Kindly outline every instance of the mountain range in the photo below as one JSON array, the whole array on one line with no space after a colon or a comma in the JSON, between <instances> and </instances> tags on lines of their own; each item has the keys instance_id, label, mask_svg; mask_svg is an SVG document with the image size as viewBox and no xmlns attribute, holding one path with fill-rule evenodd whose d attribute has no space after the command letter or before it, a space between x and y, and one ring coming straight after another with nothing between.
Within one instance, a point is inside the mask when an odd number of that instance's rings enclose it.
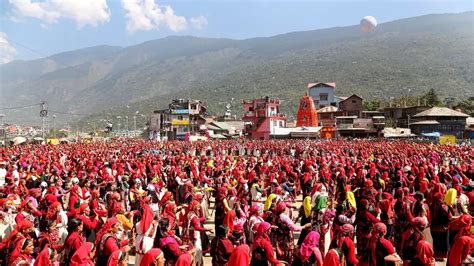
<instances>
[{"instance_id":1,"label":"mountain range","mask_svg":"<svg viewBox=\"0 0 474 266\"><path fill-rule=\"evenodd\" d=\"M336 95L345 96L356 94L366 99L385 99L410 94L420 94L433 87L441 98L450 97L461 99L474 95L474 11L456 14L435 14L399 20L380 24L373 33L362 33L358 25L283 34L275 36L240 40L183 36L171 36L128 47L98 46L58 54L45 58L28 61L15 61L0 66L0 106L28 106L46 100L51 114L57 114L58 121L92 119L149 113L156 109L165 108L171 98L193 98L207 101L210 113L215 114L223 113L226 102L231 102L238 117L240 110L240 100L268 95L280 97L283 111L288 113L290 117L295 115L299 100L307 90L307 84L313 82L337 82ZM39 121L39 108L34 107L0 111L6 114L7 119L22 121Z\"/></svg>"}]
</instances>

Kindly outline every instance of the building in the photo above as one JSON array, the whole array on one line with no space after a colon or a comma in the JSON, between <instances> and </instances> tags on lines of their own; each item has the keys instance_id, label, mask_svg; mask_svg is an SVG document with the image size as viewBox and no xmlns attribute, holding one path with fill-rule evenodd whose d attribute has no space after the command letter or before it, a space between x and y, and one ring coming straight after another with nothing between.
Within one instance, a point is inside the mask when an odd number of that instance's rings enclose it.
<instances>
[{"instance_id":1,"label":"building","mask_svg":"<svg viewBox=\"0 0 474 266\"><path fill-rule=\"evenodd\" d=\"M383 133L382 129L377 128L374 124L374 119L369 119L359 118L356 116L337 116L336 119L336 130L338 135L342 137L364 137L379 136Z\"/></svg>"},{"instance_id":2,"label":"building","mask_svg":"<svg viewBox=\"0 0 474 266\"><path fill-rule=\"evenodd\" d=\"M410 123L410 119L415 115L430 108L429 106L413 106L409 107L387 107L382 109L383 115L387 123L391 126L396 127L409 128L408 124Z\"/></svg>"},{"instance_id":3,"label":"building","mask_svg":"<svg viewBox=\"0 0 474 266\"><path fill-rule=\"evenodd\" d=\"M317 111L319 124L322 127L321 132L321 137L326 139L333 138L335 137L336 125L336 117L339 116L343 116L343 113L336 107L331 105L322 108Z\"/></svg>"},{"instance_id":4,"label":"building","mask_svg":"<svg viewBox=\"0 0 474 266\"><path fill-rule=\"evenodd\" d=\"M463 138L464 132L466 128L466 119L470 116L466 114L446 107L433 107L429 109L418 113L413 116L409 124L410 128L414 134L421 135L431 133L438 133L441 135L453 135L457 138Z\"/></svg>"},{"instance_id":5,"label":"building","mask_svg":"<svg viewBox=\"0 0 474 266\"><path fill-rule=\"evenodd\" d=\"M210 121L206 124L207 134L208 134L210 138L233 138L242 136L243 131L244 127L244 121L240 120L227 120L223 121Z\"/></svg>"},{"instance_id":6,"label":"building","mask_svg":"<svg viewBox=\"0 0 474 266\"><path fill-rule=\"evenodd\" d=\"M296 125L298 127L317 127L318 125L318 115L313 101L311 97L310 98L307 94L302 97L300 104L297 114L297 118Z\"/></svg>"},{"instance_id":7,"label":"building","mask_svg":"<svg viewBox=\"0 0 474 266\"><path fill-rule=\"evenodd\" d=\"M344 97L340 102L339 100L339 108L343 113L344 116L354 116L361 117L363 108L363 99L359 96L355 94L352 95L348 97Z\"/></svg>"},{"instance_id":8,"label":"building","mask_svg":"<svg viewBox=\"0 0 474 266\"><path fill-rule=\"evenodd\" d=\"M205 118L207 111L207 107L200 100L180 99L174 99L169 105L167 109L157 110L151 116L149 129L150 131L150 138L159 139L167 138L169 140L184 140L193 135L200 135L201 126L206 122Z\"/></svg>"},{"instance_id":9,"label":"building","mask_svg":"<svg viewBox=\"0 0 474 266\"><path fill-rule=\"evenodd\" d=\"M307 86L308 91L309 95L313 100L315 108L318 110L326 106L333 105L333 106L337 106L337 102L335 98L335 95L336 83L309 83Z\"/></svg>"},{"instance_id":10,"label":"building","mask_svg":"<svg viewBox=\"0 0 474 266\"><path fill-rule=\"evenodd\" d=\"M249 101L242 100L242 104L244 109L244 114L242 118L244 122L244 134L251 138L258 139L263 139L267 140L271 138L272 133L278 128L285 128L287 119L285 115L279 112L280 100L277 98L267 96L262 98Z\"/></svg>"}]
</instances>

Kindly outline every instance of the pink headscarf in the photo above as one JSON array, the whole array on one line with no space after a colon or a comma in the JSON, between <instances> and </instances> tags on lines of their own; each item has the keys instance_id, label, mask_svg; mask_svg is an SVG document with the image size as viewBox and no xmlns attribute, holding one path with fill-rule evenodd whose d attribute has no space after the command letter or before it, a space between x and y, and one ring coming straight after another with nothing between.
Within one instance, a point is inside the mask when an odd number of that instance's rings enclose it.
<instances>
[{"instance_id":1,"label":"pink headscarf","mask_svg":"<svg viewBox=\"0 0 474 266\"><path fill-rule=\"evenodd\" d=\"M316 248L317 247L319 243L320 235L319 233L315 231L311 231L305 238L300 248L300 253L302 262L306 262L311 256L313 252L314 248Z\"/></svg>"}]
</instances>

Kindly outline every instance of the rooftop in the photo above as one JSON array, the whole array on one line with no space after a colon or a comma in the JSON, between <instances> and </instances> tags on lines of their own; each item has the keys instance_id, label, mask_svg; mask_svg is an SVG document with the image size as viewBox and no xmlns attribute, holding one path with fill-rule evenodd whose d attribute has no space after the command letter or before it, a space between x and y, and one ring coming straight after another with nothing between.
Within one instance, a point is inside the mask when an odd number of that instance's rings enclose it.
<instances>
[{"instance_id":1,"label":"rooftop","mask_svg":"<svg viewBox=\"0 0 474 266\"><path fill-rule=\"evenodd\" d=\"M326 113L337 112L338 110L338 108L334 106L330 105L328 106L326 106L316 111L319 113Z\"/></svg>"},{"instance_id":2,"label":"rooftop","mask_svg":"<svg viewBox=\"0 0 474 266\"><path fill-rule=\"evenodd\" d=\"M470 116L466 114L446 107L433 107L425 111L419 113L413 116L414 117L438 117L442 116L447 117L468 117Z\"/></svg>"},{"instance_id":3,"label":"rooftop","mask_svg":"<svg viewBox=\"0 0 474 266\"><path fill-rule=\"evenodd\" d=\"M410 123L412 125L439 125L440 123L438 121L434 120L424 120L426 121L422 121Z\"/></svg>"},{"instance_id":4,"label":"rooftop","mask_svg":"<svg viewBox=\"0 0 474 266\"><path fill-rule=\"evenodd\" d=\"M336 88L336 83L332 82L330 83L326 83L320 82L318 83L308 83L307 87L308 89L314 87L318 85L327 85L325 86L330 87L334 89Z\"/></svg>"}]
</instances>

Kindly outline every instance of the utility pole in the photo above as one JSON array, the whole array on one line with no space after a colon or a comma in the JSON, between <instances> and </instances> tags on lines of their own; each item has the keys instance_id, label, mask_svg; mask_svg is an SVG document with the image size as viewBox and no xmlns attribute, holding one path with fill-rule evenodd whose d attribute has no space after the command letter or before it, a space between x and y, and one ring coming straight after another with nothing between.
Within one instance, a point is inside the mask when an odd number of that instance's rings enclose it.
<instances>
[{"instance_id":1,"label":"utility pole","mask_svg":"<svg viewBox=\"0 0 474 266\"><path fill-rule=\"evenodd\" d=\"M54 115L52 116L53 120L53 137L56 138L55 125L55 121L56 115Z\"/></svg>"},{"instance_id":2,"label":"utility pole","mask_svg":"<svg viewBox=\"0 0 474 266\"><path fill-rule=\"evenodd\" d=\"M48 114L47 107L47 103L44 101L43 101L40 106L40 116L42 119L42 137L44 141L45 133L44 135L45 127L45 118Z\"/></svg>"},{"instance_id":3,"label":"utility pole","mask_svg":"<svg viewBox=\"0 0 474 266\"><path fill-rule=\"evenodd\" d=\"M137 129L136 126L136 117L137 119L136 115L133 116L134 122L134 133L135 133Z\"/></svg>"}]
</instances>

